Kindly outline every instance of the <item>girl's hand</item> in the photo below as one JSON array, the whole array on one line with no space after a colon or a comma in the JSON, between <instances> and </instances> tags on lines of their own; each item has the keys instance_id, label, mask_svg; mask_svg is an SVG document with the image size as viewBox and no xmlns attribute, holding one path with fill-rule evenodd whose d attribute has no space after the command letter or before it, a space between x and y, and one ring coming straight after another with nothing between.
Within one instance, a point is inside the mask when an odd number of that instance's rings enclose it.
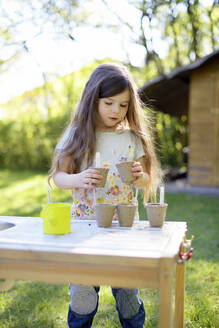
<instances>
[{"instance_id":1,"label":"girl's hand","mask_svg":"<svg viewBox=\"0 0 219 328\"><path fill-rule=\"evenodd\" d=\"M142 165L139 161L135 161L133 164L132 169L132 173L135 178L133 184L135 187L136 188L144 188L148 180L148 174L146 172L145 173Z\"/></svg>"},{"instance_id":2,"label":"girl's hand","mask_svg":"<svg viewBox=\"0 0 219 328\"><path fill-rule=\"evenodd\" d=\"M89 168L77 174L77 186L78 188L93 189L102 179L103 178L99 171L95 169Z\"/></svg>"}]
</instances>

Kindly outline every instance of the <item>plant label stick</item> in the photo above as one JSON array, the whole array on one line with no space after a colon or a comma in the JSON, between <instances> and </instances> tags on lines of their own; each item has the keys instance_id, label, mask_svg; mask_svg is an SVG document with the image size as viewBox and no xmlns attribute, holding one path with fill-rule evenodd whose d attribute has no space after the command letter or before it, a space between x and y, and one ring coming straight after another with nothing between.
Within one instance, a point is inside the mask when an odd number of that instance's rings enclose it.
<instances>
[{"instance_id":1,"label":"plant label stick","mask_svg":"<svg viewBox=\"0 0 219 328\"><path fill-rule=\"evenodd\" d=\"M160 188L160 204L164 204L164 185L161 185Z\"/></svg>"}]
</instances>

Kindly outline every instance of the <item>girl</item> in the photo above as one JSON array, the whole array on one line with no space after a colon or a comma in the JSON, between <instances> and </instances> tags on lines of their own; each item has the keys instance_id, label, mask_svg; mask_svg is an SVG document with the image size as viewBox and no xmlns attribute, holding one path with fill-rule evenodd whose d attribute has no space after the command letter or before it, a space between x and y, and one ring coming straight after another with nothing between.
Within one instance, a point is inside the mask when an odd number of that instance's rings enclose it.
<instances>
[{"instance_id":1,"label":"girl","mask_svg":"<svg viewBox=\"0 0 219 328\"><path fill-rule=\"evenodd\" d=\"M145 192L144 202L146 202L150 194L155 197L157 187L160 182L160 170L150 133L149 122L144 116L134 81L125 67L117 64L108 63L99 65L92 73L85 87L80 101L73 118L57 146L50 173L49 179L53 178L56 185L61 188L72 190L73 200L73 217L90 219L94 219L94 197L98 203L129 203L133 201L133 193L132 186L122 183L116 168L115 164L127 159L128 151L132 149L131 155L134 162L132 172L135 179L133 183L135 188L143 188ZM68 324L70 328L91 327L93 319L98 307L98 297L99 287L70 285L71 302L69 307ZM137 289L130 289L112 288L113 295L116 301L116 306L122 327L142 328L145 320L145 313L143 303L139 298ZM96 185L103 179L98 170L94 170L95 162L94 154L100 151L102 165L109 167L108 179L105 188L95 189Z\"/></svg>"}]
</instances>

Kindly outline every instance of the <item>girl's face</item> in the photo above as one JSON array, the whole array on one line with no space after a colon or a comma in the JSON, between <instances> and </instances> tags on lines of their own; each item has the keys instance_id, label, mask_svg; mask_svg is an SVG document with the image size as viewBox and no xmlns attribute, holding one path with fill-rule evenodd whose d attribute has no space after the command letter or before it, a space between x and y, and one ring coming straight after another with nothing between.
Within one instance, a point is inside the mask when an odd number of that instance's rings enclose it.
<instances>
[{"instance_id":1,"label":"girl's face","mask_svg":"<svg viewBox=\"0 0 219 328\"><path fill-rule=\"evenodd\" d=\"M128 89L127 89L121 93L118 94L111 97L105 98L101 98L99 99L98 108L98 113L99 119L97 123L97 130L106 129L109 131L114 131L119 123L124 120L128 110L130 99L130 93Z\"/></svg>"}]
</instances>

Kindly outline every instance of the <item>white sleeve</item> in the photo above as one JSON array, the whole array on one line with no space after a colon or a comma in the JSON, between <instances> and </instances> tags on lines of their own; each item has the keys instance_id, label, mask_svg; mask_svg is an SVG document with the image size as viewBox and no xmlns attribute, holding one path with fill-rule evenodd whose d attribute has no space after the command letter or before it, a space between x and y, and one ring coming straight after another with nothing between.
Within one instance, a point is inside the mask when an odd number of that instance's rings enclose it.
<instances>
[{"instance_id":1,"label":"white sleeve","mask_svg":"<svg viewBox=\"0 0 219 328\"><path fill-rule=\"evenodd\" d=\"M63 135L61 137L59 141L56 146L56 151L60 153L65 147L67 143L68 138L69 138L70 129L68 128L67 128Z\"/></svg>"}]
</instances>

